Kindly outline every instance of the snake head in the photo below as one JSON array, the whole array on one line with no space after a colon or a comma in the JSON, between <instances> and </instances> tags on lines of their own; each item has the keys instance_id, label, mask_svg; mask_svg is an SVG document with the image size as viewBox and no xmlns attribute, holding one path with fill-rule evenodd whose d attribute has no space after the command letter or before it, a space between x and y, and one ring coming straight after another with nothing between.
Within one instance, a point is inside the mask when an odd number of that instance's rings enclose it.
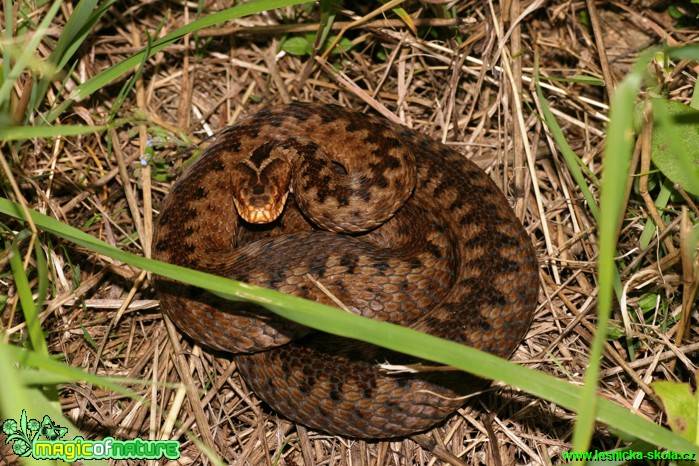
<instances>
[{"instance_id":1,"label":"snake head","mask_svg":"<svg viewBox=\"0 0 699 466\"><path fill-rule=\"evenodd\" d=\"M233 201L240 216L248 223L259 224L269 223L277 219L282 212L290 189L291 167L286 158L273 149L269 151L264 151L263 156L258 156L257 151L248 159L237 163L232 169L233 189Z\"/></svg>"}]
</instances>

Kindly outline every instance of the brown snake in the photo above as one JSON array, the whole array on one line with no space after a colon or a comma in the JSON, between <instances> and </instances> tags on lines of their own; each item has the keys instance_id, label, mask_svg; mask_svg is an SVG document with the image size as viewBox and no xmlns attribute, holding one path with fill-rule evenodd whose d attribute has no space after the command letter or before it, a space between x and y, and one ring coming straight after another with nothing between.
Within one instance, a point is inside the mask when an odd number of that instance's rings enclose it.
<instances>
[{"instance_id":1,"label":"brown snake","mask_svg":"<svg viewBox=\"0 0 699 466\"><path fill-rule=\"evenodd\" d=\"M508 358L524 337L532 318L538 291L537 263L530 240L499 189L481 169L454 150L405 127L336 106L299 103L266 109L225 130L180 178L162 204L154 239L154 258L334 305L308 277L314 277L353 312L404 325ZM416 360L370 345L321 333L281 319L265 309L245 303L231 303L203 291L159 277L157 287L163 309L184 333L209 347L239 354L235 359L244 381L270 406L293 421L332 434L363 438L401 437L432 427L464 404L460 397L484 386L481 380L460 372L429 372L417 374L388 375L375 368L379 363L406 364Z\"/></svg>"}]
</instances>

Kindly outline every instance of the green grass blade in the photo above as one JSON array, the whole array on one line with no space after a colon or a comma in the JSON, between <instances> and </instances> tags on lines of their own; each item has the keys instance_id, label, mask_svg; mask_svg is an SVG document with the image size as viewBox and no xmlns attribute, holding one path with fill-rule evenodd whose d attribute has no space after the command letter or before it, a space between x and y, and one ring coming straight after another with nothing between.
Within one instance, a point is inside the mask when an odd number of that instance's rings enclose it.
<instances>
[{"instance_id":1,"label":"green grass blade","mask_svg":"<svg viewBox=\"0 0 699 466\"><path fill-rule=\"evenodd\" d=\"M35 52L44 36L45 32L49 29L62 2L61 0L55 0L41 22L38 29L28 42L26 46L22 48L22 52L9 72L5 74L4 80L0 86L0 105L9 100L12 88L16 80L24 71L30 62L35 59Z\"/></svg>"},{"instance_id":2,"label":"green grass blade","mask_svg":"<svg viewBox=\"0 0 699 466\"><path fill-rule=\"evenodd\" d=\"M66 23L62 29L58 40L49 58L51 62L60 67L72 54L68 53L70 49L80 46L86 35L91 30L91 26L95 24L95 21L91 21L93 12L99 0L80 0L74 8ZM114 2L107 2L108 4Z\"/></svg>"},{"instance_id":3,"label":"green grass blade","mask_svg":"<svg viewBox=\"0 0 699 466\"><path fill-rule=\"evenodd\" d=\"M11 0L5 0L4 3L5 27L4 38L6 44L12 44L13 40L14 23L13 10L13 5ZM8 47L2 47L3 57L2 69L0 71L0 84L4 83L11 71L11 57ZM4 111L9 110L10 101L9 100L0 100L0 111ZM5 124L4 117L1 112L0 113L0 127Z\"/></svg>"},{"instance_id":4,"label":"green grass blade","mask_svg":"<svg viewBox=\"0 0 699 466\"><path fill-rule=\"evenodd\" d=\"M584 380L583 395L575 409L578 414L573 436L573 450L579 452L588 451L594 427L595 418L605 410L596 394L601 361L611 309L615 279L618 273L614 259L620 220L626 203L626 188L634 142L634 114L635 100L643 80L645 66L652 55L652 51L646 53L635 65L633 69L620 84L613 97L610 109L610 120L605 150L600 199L598 279L599 288L597 328L591 346L589 361Z\"/></svg>"},{"instance_id":5,"label":"green grass blade","mask_svg":"<svg viewBox=\"0 0 699 466\"><path fill-rule=\"evenodd\" d=\"M29 367L37 370L25 372L22 377L29 386L42 384L40 380L31 377L32 372L41 373L46 377L50 374L64 382L60 383L76 382L89 383L115 392L133 399L140 399L139 395L132 391L124 388L124 384L144 385L144 380L101 376L76 368L67 365L51 356L9 345L5 345L1 350L7 353L14 363L24 367Z\"/></svg>"},{"instance_id":6,"label":"green grass blade","mask_svg":"<svg viewBox=\"0 0 699 466\"><path fill-rule=\"evenodd\" d=\"M131 70L145 59L149 58L180 39L187 34L230 20L265 11L304 3L308 0L261 0L237 5L228 9L211 14L185 25L154 41L146 54L146 48L105 70L74 89L69 98L60 105L46 114L45 120L52 123L73 101L85 98Z\"/></svg>"},{"instance_id":7,"label":"green grass blade","mask_svg":"<svg viewBox=\"0 0 699 466\"><path fill-rule=\"evenodd\" d=\"M106 130L107 126L64 125L63 125L58 125L54 126L17 126L0 128L0 140L5 141L14 141L38 138L50 138L62 136L74 136L94 133Z\"/></svg>"},{"instance_id":8,"label":"green grass blade","mask_svg":"<svg viewBox=\"0 0 699 466\"><path fill-rule=\"evenodd\" d=\"M48 292L49 285L48 274L48 265L46 257L39 241L35 241L34 247L37 275L37 292L36 307L40 309L42 307Z\"/></svg>"},{"instance_id":9,"label":"green grass blade","mask_svg":"<svg viewBox=\"0 0 699 466\"><path fill-rule=\"evenodd\" d=\"M76 382L93 384L113 391L135 400L140 400L148 406L149 401L141 396L125 388L123 384L131 384L141 386L149 383L138 379L99 376L67 365L51 357L0 342L0 380L3 380L2 395L0 399L0 419L17 419L22 408L26 408L29 418L41 419L48 414L55 423L68 428L67 439L84 435L62 414L59 403L52 403L47 400L43 391L34 387ZM214 464L224 464L204 444L189 431L185 431L185 435L203 451L205 450ZM90 460L90 464L107 465L110 462L99 460ZM175 388L173 384L162 384L170 387ZM35 464L47 464L44 460ZM23 368L18 370L17 365Z\"/></svg>"},{"instance_id":10,"label":"green grass blade","mask_svg":"<svg viewBox=\"0 0 699 466\"><path fill-rule=\"evenodd\" d=\"M337 8L335 0L320 0L319 7L320 17L319 28L314 46L316 52L319 47L326 43L327 38L331 31L337 12Z\"/></svg>"},{"instance_id":11,"label":"green grass blade","mask_svg":"<svg viewBox=\"0 0 699 466\"><path fill-rule=\"evenodd\" d=\"M0 416L1 420L12 419L19 420L22 409L26 409L28 418L40 420L47 414L57 424L68 428L69 434L76 436L81 435L78 429L62 414L59 403L51 403L40 389L26 387L22 382L21 369L17 368L12 352L17 349L1 341L0 342L0 377L2 381L2 396L0 396ZM29 457L23 459L22 464L45 465L47 461L39 460ZM95 464L108 465L107 461L101 461Z\"/></svg>"},{"instance_id":12,"label":"green grass blade","mask_svg":"<svg viewBox=\"0 0 699 466\"><path fill-rule=\"evenodd\" d=\"M23 266L22 257L17 244L17 239L13 242L6 241L6 249L10 250L9 260L13 277L26 323L29 336L32 347L41 354L48 355L48 350L39 319L37 308L32 296L32 290L29 284L28 278Z\"/></svg>"},{"instance_id":13,"label":"green grass blade","mask_svg":"<svg viewBox=\"0 0 699 466\"><path fill-rule=\"evenodd\" d=\"M575 152L570 147L562 131L548 105L540 85L538 62L538 55L535 56L534 77L536 91L546 125L554 139L565 160L568 169L588 204L588 208L597 221L599 221L599 208L587 184L587 181L583 173L582 168L584 165ZM596 177L591 172L587 171L588 175L597 183Z\"/></svg>"},{"instance_id":14,"label":"green grass blade","mask_svg":"<svg viewBox=\"0 0 699 466\"><path fill-rule=\"evenodd\" d=\"M88 35L97 23L113 4L117 0L110 0L105 2L96 9L95 8L99 0L81 0L74 8L68 20L62 30L54 49L48 59L49 63L52 63L57 70L62 70L75 53L82 45ZM51 81L51 76L44 76L38 86L34 102L38 104L42 103L47 89Z\"/></svg>"},{"instance_id":15,"label":"green grass blade","mask_svg":"<svg viewBox=\"0 0 699 466\"><path fill-rule=\"evenodd\" d=\"M576 75L565 78L549 77L543 77L540 79L547 81L584 84L595 86L604 86L604 80L593 76L585 75Z\"/></svg>"},{"instance_id":16,"label":"green grass blade","mask_svg":"<svg viewBox=\"0 0 699 466\"><path fill-rule=\"evenodd\" d=\"M655 200L654 203L657 209L662 212L666 209L671 198L673 190L672 183L669 179L665 178L659 185L659 191ZM638 243L641 249L645 250L657 233L657 227L653 219L650 217L645 220L643 231L639 237Z\"/></svg>"},{"instance_id":17,"label":"green grass blade","mask_svg":"<svg viewBox=\"0 0 699 466\"><path fill-rule=\"evenodd\" d=\"M551 376L523 367L489 354L455 343L385 322L378 322L317 303L270 290L137 256L118 249L54 219L30 210L33 221L37 227L94 251L135 266L170 278L195 285L224 296L258 303L287 318L322 331L361 340L418 357L457 367L480 376L501 381L572 410L580 409L582 397L581 388ZM699 452L699 447L605 399L597 397L593 394L593 399L601 408L597 413L598 420L627 434L671 450ZM20 206L0 197L0 212L20 219L24 217Z\"/></svg>"},{"instance_id":18,"label":"green grass blade","mask_svg":"<svg viewBox=\"0 0 699 466\"><path fill-rule=\"evenodd\" d=\"M129 94L141 75L147 63L147 61L152 45L152 39L149 33L147 36L147 44L145 48L142 60L135 72L130 77L126 82L115 99L109 113L109 121L112 121L117 115Z\"/></svg>"}]
</instances>

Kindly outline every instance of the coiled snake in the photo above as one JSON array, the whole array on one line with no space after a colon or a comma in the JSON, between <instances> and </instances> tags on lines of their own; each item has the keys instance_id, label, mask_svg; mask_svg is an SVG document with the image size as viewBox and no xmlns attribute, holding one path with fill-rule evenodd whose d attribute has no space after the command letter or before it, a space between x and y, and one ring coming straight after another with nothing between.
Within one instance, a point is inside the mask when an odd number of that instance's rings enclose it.
<instances>
[{"instance_id":1,"label":"coiled snake","mask_svg":"<svg viewBox=\"0 0 699 466\"><path fill-rule=\"evenodd\" d=\"M453 149L400 125L332 105L297 103L264 110L225 130L184 173L163 202L154 237L154 258L270 288L332 305L332 301L308 277L316 279L353 312L407 326L509 358L530 325L538 291L537 264L530 240L499 189L484 172ZM159 277L157 287L162 308L189 337L212 348L235 353L237 366L248 385L270 406L293 421L332 434L363 438L399 437L432 427L464 404L460 397L482 386L481 380L459 372L430 372L406 375L386 375L375 368L378 363L405 364L413 359L359 342L316 332L284 320L259 307L226 301L202 291Z\"/></svg>"}]
</instances>

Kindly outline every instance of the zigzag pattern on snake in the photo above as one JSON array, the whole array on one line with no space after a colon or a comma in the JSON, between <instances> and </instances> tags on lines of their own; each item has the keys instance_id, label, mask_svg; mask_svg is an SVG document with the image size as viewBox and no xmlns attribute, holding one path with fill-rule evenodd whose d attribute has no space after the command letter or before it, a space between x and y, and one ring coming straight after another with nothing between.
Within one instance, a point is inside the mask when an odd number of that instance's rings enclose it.
<instances>
[{"instance_id":1,"label":"zigzag pattern on snake","mask_svg":"<svg viewBox=\"0 0 699 466\"><path fill-rule=\"evenodd\" d=\"M298 103L266 109L225 130L183 174L163 202L154 237L154 258L334 305L307 277L312 275L353 312L410 327L508 358L526 333L532 319L538 291L537 262L531 242L500 190L482 170L451 148L403 126L333 105ZM447 417L464 403L459 397L483 387L483 381L459 372L387 375L375 368L379 363L406 364L415 360L371 345L316 332L280 318L262 308L248 304L229 302L197 289L159 277L157 287L162 308L190 338L212 348L238 354L234 360L247 384L272 408L295 422L332 434L363 438L387 438L407 435L430 428Z\"/></svg>"}]
</instances>

